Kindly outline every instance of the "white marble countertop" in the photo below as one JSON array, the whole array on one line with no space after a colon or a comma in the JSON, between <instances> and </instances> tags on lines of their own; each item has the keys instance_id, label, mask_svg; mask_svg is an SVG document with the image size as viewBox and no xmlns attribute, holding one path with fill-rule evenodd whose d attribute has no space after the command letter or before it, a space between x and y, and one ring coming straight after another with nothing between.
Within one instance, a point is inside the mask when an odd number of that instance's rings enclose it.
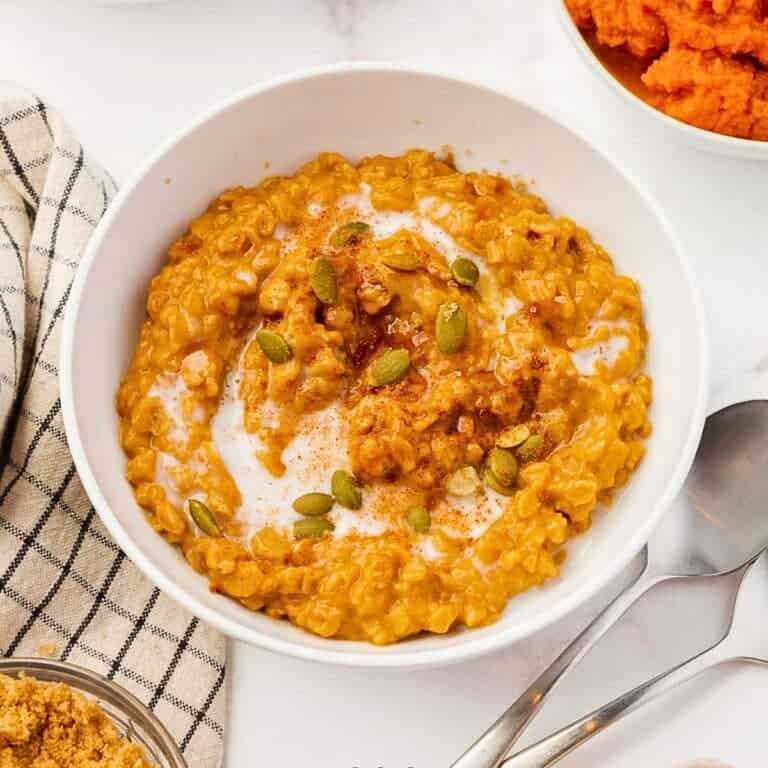
<instances>
[{"instance_id":1,"label":"white marble countertop","mask_svg":"<svg viewBox=\"0 0 768 768\"><path fill-rule=\"evenodd\" d=\"M763 385L760 374L768 367L768 335L764 310L768 293L766 168L759 164L703 154L667 143L590 75L568 43L545 0L190 0L110 6L65 0L0 0L0 73L37 91L60 108L92 153L121 180L169 133L214 103L263 77L346 59L389 60L469 76L502 87L566 119L645 181L667 210L694 262L707 308L711 334L713 393L732 386ZM311 765L315 768L444 768L480 733L603 601L597 600L578 614L505 652L451 668L414 673L397 673L329 668L279 657L233 643L226 767ZM768 730L760 726L767 703L768 670L735 666L712 673L622 723L561 763L569 767L670 768L693 758L717 758L741 768L765 765ZM663 588L645 600L598 648L552 698L525 738L539 736L715 639L725 620L731 585ZM658 535L676 536L673 510Z\"/></svg>"}]
</instances>

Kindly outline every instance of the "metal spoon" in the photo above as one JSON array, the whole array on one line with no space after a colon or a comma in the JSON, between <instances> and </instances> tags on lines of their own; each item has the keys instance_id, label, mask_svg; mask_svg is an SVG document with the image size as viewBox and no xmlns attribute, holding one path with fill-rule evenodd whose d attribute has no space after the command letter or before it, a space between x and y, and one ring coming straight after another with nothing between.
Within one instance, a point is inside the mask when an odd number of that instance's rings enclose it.
<instances>
[{"instance_id":1,"label":"metal spoon","mask_svg":"<svg viewBox=\"0 0 768 768\"><path fill-rule=\"evenodd\" d=\"M733 609L729 628L720 641L701 653L655 677L503 762L503 768L546 768L557 762L587 740L624 716L678 685L687 681L713 666L732 661L746 661L768 665L768 625L765 621L765 608L768 603L768 553L764 552L744 573Z\"/></svg>"},{"instance_id":2,"label":"metal spoon","mask_svg":"<svg viewBox=\"0 0 768 768\"><path fill-rule=\"evenodd\" d=\"M545 697L611 627L643 594L656 585L669 579L720 575L738 570L768 546L768 516L763 512L768 495L768 400L751 400L726 407L709 416L705 424L701 442L684 489L688 504L689 530L683 551L670 551L661 537L653 538L641 554L643 566L635 581L597 616L474 744L453 764L450 768L497 768L523 730L539 710Z\"/></svg>"}]
</instances>

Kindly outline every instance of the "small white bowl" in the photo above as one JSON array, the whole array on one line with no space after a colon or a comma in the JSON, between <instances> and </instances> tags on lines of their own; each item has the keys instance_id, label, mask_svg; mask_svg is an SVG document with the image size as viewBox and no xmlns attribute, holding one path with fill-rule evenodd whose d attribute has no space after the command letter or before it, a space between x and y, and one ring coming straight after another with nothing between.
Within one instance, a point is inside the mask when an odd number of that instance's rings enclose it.
<instances>
[{"instance_id":1,"label":"small white bowl","mask_svg":"<svg viewBox=\"0 0 768 768\"><path fill-rule=\"evenodd\" d=\"M727 156L758 160L768 160L768 142L734 137L699 128L676 119L652 107L626 87L604 66L586 41L567 10L564 0L551 0L559 17L566 34L578 51L590 70L601 79L633 109L638 110L646 117L661 127L673 140L698 149Z\"/></svg>"},{"instance_id":2,"label":"small white bowl","mask_svg":"<svg viewBox=\"0 0 768 768\"><path fill-rule=\"evenodd\" d=\"M229 636L272 650L328 663L384 667L412 667L454 662L504 647L554 622L585 601L621 570L645 543L653 527L680 488L691 463L703 424L708 374L703 312L688 266L661 209L597 149L551 118L500 92L449 77L385 66L360 64L339 66L266 82L216 108L171 139L120 191L90 242L79 269L66 312L61 353L61 396L69 443L86 491L117 542L153 582L198 616ZM254 185L266 174L289 174L320 151L337 150L354 159L370 153L399 154L412 147L439 148L450 145L462 170L485 168L530 179L555 212L563 212L586 226L614 257L618 269L637 278L642 287L651 342L648 368L655 381L654 426L645 461L611 509L598 516L591 531L571 543L562 577L513 599L501 619L492 626L440 636L425 636L387 647L319 638L209 591L207 583L148 524L124 477L125 459L119 445L114 398L144 318L147 284L164 262L166 247L220 190L240 184Z\"/></svg>"}]
</instances>

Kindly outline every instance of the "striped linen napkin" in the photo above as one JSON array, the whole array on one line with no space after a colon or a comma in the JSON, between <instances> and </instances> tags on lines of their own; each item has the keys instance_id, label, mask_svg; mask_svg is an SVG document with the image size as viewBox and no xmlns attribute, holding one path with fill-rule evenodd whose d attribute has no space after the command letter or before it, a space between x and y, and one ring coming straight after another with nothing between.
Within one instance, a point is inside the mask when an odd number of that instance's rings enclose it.
<instances>
[{"instance_id":1,"label":"striped linen napkin","mask_svg":"<svg viewBox=\"0 0 768 768\"><path fill-rule=\"evenodd\" d=\"M145 579L108 535L79 482L64 434L58 388L58 354L63 312L84 247L116 190L113 179L89 158L58 115L40 100L14 86L0 83L0 656L46 655L86 666L119 683L145 702L170 729L192 768L213 768L221 763L225 709L225 644L222 637L180 608Z\"/></svg>"}]
</instances>

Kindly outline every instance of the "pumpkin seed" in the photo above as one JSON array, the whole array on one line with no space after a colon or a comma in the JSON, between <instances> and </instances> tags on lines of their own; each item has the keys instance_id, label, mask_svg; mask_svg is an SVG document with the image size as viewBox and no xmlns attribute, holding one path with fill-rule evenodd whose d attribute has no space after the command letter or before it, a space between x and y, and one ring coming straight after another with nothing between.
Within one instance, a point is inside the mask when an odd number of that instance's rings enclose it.
<instances>
[{"instance_id":1,"label":"pumpkin seed","mask_svg":"<svg viewBox=\"0 0 768 768\"><path fill-rule=\"evenodd\" d=\"M460 349L466 337L468 321L466 313L457 302L447 302L440 305L436 316L435 333L439 350L445 354L454 354Z\"/></svg>"},{"instance_id":2,"label":"pumpkin seed","mask_svg":"<svg viewBox=\"0 0 768 768\"><path fill-rule=\"evenodd\" d=\"M524 461L530 461L537 458L544 442L542 435L530 435L517 449L518 456Z\"/></svg>"},{"instance_id":3,"label":"pumpkin seed","mask_svg":"<svg viewBox=\"0 0 768 768\"><path fill-rule=\"evenodd\" d=\"M341 248L351 242L359 239L370 231L370 225L360 221L353 221L336 229L329 241L332 247L337 248Z\"/></svg>"},{"instance_id":4,"label":"pumpkin seed","mask_svg":"<svg viewBox=\"0 0 768 768\"><path fill-rule=\"evenodd\" d=\"M221 536L221 531L212 513L204 503L196 499L188 499L188 505L189 513L196 525L205 533L210 536Z\"/></svg>"},{"instance_id":5,"label":"pumpkin seed","mask_svg":"<svg viewBox=\"0 0 768 768\"><path fill-rule=\"evenodd\" d=\"M517 476L518 468L517 460L511 451L498 447L492 449L488 455L488 466L495 477L503 486L511 486L514 482Z\"/></svg>"},{"instance_id":6,"label":"pumpkin seed","mask_svg":"<svg viewBox=\"0 0 768 768\"><path fill-rule=\"evenodd\" d=\"M397 383L404 378L408 371L410 366L410 355L407 349L399 348L387 351L376 359L372 364L370 370L370 379L374 386L385 386Z\"/></svg>"},{"instance_id":7,"label":"pumpkin seed","mask_svg":"<svg viewBox=\"0 0 768 768\"><path fill-rule=\"evenodd\" d=\"M334 524L329 520L322 517L311 517L296 521L293 526L293 534L296 539L313 538L318 538L334 530Z\"/></svg>"},{"instance_id":8,"label":"pumpkin seed","mask_svg":"<svg viewBox=\"0 0 768 768\"><path fill-rule=\"evenodd\" d=\"M310 284L316 296L323 304L332 305L337 301L338 295L338 282L336 270L330 262L325 257L321 257L314 260L311 267L310 278Z\"/></svg>"},{"instance_id":9,"label":"pumpkin seed","mask_svg":"<svg viewBox=\"0 0 768 768\"><path fill-rule=\"evenodd\" d=\"M462 285L470 287L477 283L480 274L477 265L470 259L461 257L453 261L451 265L451 272L455 281Z\"/></svg>"},{"instance_id":10,"label":"pumpkin seed","mask_svg":"<svg viewBox=\"0 0 768 768\"><path fill-rule=\"evenodd\" d=\"M255 338L264 355L271 361L278 364L284 363L291 358L292 351L289 345L283 336L276 332L265 329L257 331Z\"/></svg>"},{"instance_id":11,"label":"pumpkin seed","mask_svg":"<svg viewBox=\"0 0 768 768\"><path fill-rule=\"evenodd\" d=\"M428 510L422 506L417 506L410 509L407 514L407 520L410 526L416 531L420 533L424 533L428 531L431 525L431 516Z\"/></svg>"},{"instance_id":12,"label":"pumpkin seed","mask_svg":"<svg viewBox=\"0 0 768 768\"><path fill-rule=\"evenodd\" d=\"M293 507L296 512L305 516L310 517L322 516L328 513L334 504L334 498L327 494L315 492L305 494L297 498L293 503Z\"/></svg>"},{"instance_id":13,"label":"pumpkin seed","mask_svg":"<svg viewBox=\"0 0 768 768\"><path fill-rule=\"evenodd\" d=\"M331 488L333 495L338 503L343 507L354 510L360 509L362 505L362 492L360 487L354 477L349 473L343 470L338 470L333 473L331 481Z\"/></svg>"},{"instance_id":14,"label":"pumpkin seed","mask_svg":"<svg viewBox=\"0 0 768 768\"><path fill-rule=\"evenodd\" d=\"M449 494L459 496L466 496L475 492L479 484L479 478L477 472L473 466L467 466L455 471L446 478L445 487Z\"/></svg>"},{"instance_id":15,"label":"pumpkin seed","mask_svg":"<svg viewBox=\"0 0 768 768\"><path fill-rule=\"evenodd\" d=\"M504 486L489 468L486 468L483 477L485 484L501 495L510 496L514 495L517 490L513 487Z\"/></svg>"},{"instance_id":16,"label":"pumpkin seed","mask_svg":"<svg viewBox=\"0 0 768 768\"><path fill-rule=\"evenodd\" d=\"M381 257L382 264L393 269L401 271L413 271L419 269L422 265L422 260L419 255L411 251L393 251L384 253Z\"/></svg>"},{"instance_id":17,"label":"pumpkin seed","mask_svg":"<svg viewBox=\"0 0 768 768\"><path fill-rule=\"evenodd\" d=\"M520 424L504 430L496 439L496 445L501 448L515 448L524 442L530 435L530 430L526 424Z\"/></svg>"}]
</instances>

